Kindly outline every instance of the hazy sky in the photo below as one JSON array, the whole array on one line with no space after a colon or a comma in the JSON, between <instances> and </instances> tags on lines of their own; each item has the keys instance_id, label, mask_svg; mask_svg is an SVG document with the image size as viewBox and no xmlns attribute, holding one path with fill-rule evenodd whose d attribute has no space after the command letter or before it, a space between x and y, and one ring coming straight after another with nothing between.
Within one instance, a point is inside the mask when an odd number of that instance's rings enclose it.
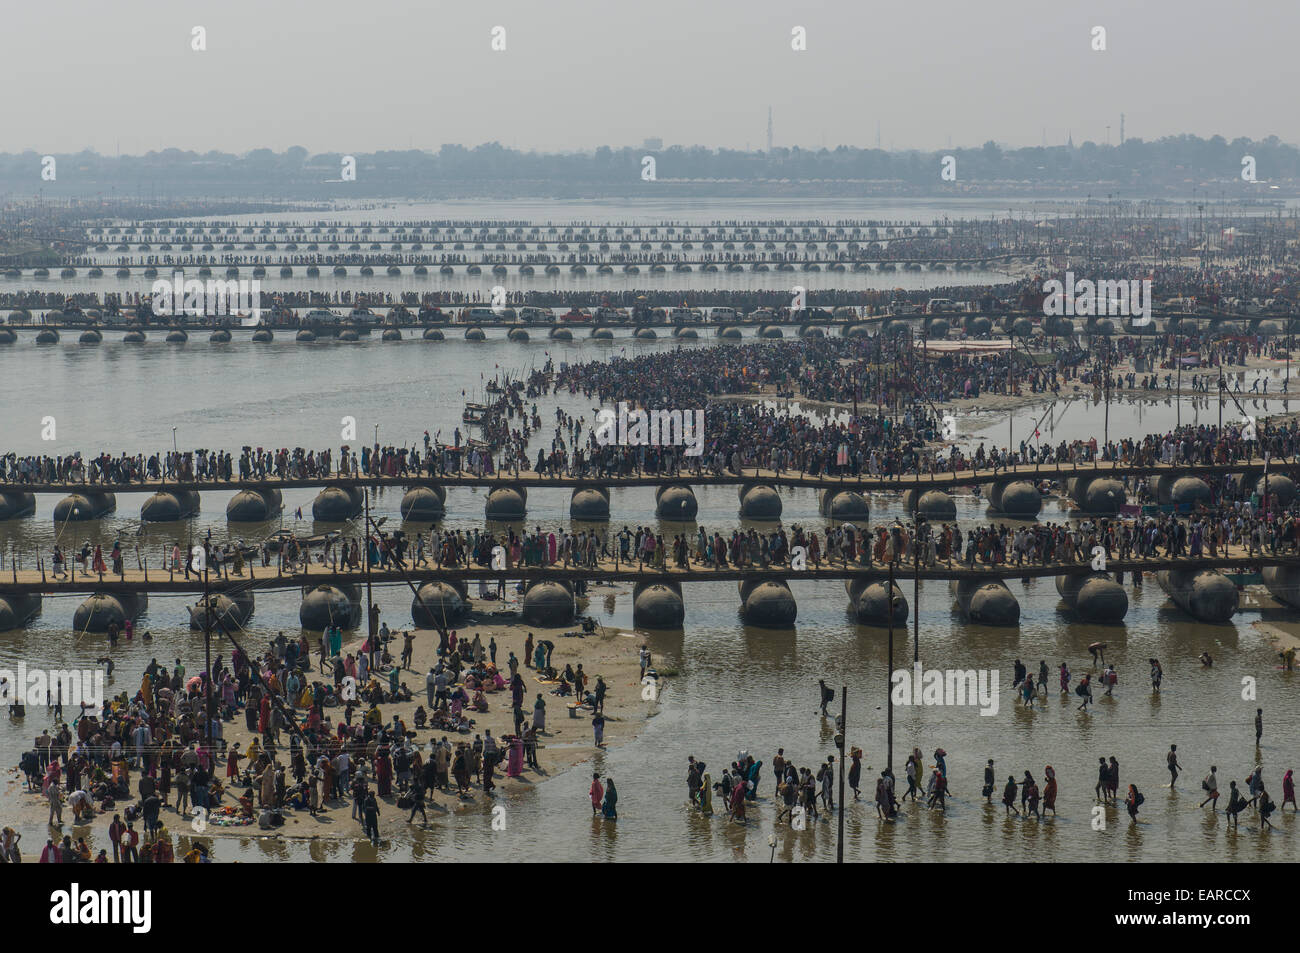
<instances>
[{"instance_id":1,"label":"hazy sky","mask_svg":"<svg viewBox=\"0 0 1300 953\"><path fill-rule=\"evenodd\" d=\"M875 145L878 125L884 147L932 149L980 144L990 138L1014 146L1088 140L1118 142L1121 111L1128 135L1149 138L1178 133L1298 139L1293 42L1300 24L1300 5L1288 2L1177 0L1065 3L1049 0L784 2L780 0L524 0L441 3L434 0L165 0L15 2L5 3L0 55L6 80L0 90L0 151L72 152L139 153L163 147L240 152L260 146L348 152L486 142L551 151L640 144L648 136L679 144L758 148L765 143L768 105L774 109L776 145ZM1108 51L1091 50L1091 29L1106 27ZM807 51L791 50L791 29L806 28ZM206 28L206 52L190 49L194 26ZM491 50L491 30L506 29L506 51Z\"/></svg>"}]
</instances>

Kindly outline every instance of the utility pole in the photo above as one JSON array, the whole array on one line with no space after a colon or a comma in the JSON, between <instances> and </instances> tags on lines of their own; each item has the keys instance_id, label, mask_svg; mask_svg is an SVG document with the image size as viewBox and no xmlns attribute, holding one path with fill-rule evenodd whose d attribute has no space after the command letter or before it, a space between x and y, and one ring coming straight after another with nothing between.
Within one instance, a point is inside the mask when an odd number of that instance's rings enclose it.
<instances>
[{"instance_id":1,"label":"utility pole","mask_svg":"<svg viewBox=\"0 0 1300 953\"><path fill-rule=\"evenodd\" d=\"M203 544L204 557L203 576L205 672L205 712L204 737L214 766L216 754L213 750L211 733L213 716L211 649L212 610L209 585L209 555L206 539Z\"/></svg>"},{"instance_id":2,"label":"utility pole","mask_svg":"<svg viewBox=\"0 0 1300 953\"><path fill-rule=\"evenodd\" d=\"M837 852L837 863L843 864L844 860L845 800L845 753L847 730L847 685L841 687L842 706L838 738L838 745L840 757L839 768L839 802Z\"/></svg>"},{"instance_id":3,"label":"utility pole","mask_svg":"<svg viewBox=\"0 0 1300 953\"><path fill-rule=\"evenodd\" d=\"M890 605L888 615L888 660L886 678L887 739L887 767L892 777L893 751L893 709L891 696L892 684L892 675L894 666L893 651L893 624L892 597L894 586L894 560L889 563L888 582Z\"/></svg>"},{"instance_id":4,"label":"utility pole","mask_svg":"<svg viewBox=\"0 0 1300 953\"><path fill-rule=\"evenodd\" d=\"M914 624L914 663L919 662L919 562L921 549L920 542L921 536L920 532L921 516L917 513L914 522L913 546L914 554L914 610L913 614ZM892 619L893 607L893 591L891 586L889 597L889 609Z\"/></svg>"},{"instance_id":5,"label":"utility pole","mask_svg":"<svg viewBox=\"0 0 1300 953\"><path fill-rule=\"evenodd\" d=\"M373 670L375 655L375 641L377 637L377 617L373 600L370 548L370 537L371 525L369 505L369 487L363 487L363 498L365 502L364 553L364 558L366 570L366 611L368 630L369 662L369 670Z\"/></svg>"},{"instance_id":6,"label":"utility pole","mask_svg":"<svg viewBox=\"0 0 1300 953\"><path fill-rule=\"evenodd\" d=\"M1177 374L1175 401L1175 405L1177 409L1176 416L1176 426L1181 426L1181 394L1182 342L1181 337L1178 333L1179 329L1175 329L1176 376Z\"/></svg>"}]
</instances>

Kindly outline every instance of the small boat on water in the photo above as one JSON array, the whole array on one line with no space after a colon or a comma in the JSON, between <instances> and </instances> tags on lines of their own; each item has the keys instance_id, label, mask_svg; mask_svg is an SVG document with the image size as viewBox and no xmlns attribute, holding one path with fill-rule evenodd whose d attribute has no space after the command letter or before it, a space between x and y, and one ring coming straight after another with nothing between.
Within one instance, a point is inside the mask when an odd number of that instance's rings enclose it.
<instances>
[{"instance_id":1,"label":"small boat on water","mask_svg":"<svg viewBox=\"0 0 1300 953\"><path fill-rule=\"evenodd\" d=\"M465 406L462 416L463 421L467 423L481 423L487 419L491 409L488 405L469 402Z\"/></svg>"}]
</instances>

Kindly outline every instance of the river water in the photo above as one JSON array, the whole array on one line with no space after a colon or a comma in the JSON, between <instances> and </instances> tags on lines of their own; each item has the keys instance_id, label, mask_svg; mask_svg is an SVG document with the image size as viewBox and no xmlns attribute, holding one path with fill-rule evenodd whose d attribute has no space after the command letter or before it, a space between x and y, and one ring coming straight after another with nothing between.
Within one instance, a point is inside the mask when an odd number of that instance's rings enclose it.
<instances>
[{"instance_id":1,"label":"river water","mask_svg":"<svg viewBox=\"0 0 1300 953\"><path fill-rule=\"evenodd\" d=\"M850 806L845 823L849 860L1109 861L1176 860L1294 861L1297 823L1288 812L1275 835L1259 835L1247 815L1239 832L1228 833L1223 818L1199 812L1199 779L1215 762L1223 790L1254 768L1254 708L1266 711L1261 757L1270 791L1280 801L1280 778L1295 757L1297 684L1252 622L1285 617L1273 602L1248 595L1230 625L1198 625L1172 606L1152 580L1131 595L1128 616L1119 628L1078 624L1063 610L1052 579L1006 580L1022 606L1021 625L1008 631L963 623L943 582L920 584L919 658L926 668L995 669L1000 672L1000 710L987 718L970 706L896 709L894 769L901 776L907 751L946 749L953 797L946 815L912 807L897 823L879 823L868 800ZM770 764L777 747L811 768L833 752L832 725L816 715L819 677L848 690L849 743L865 750L864 795L886 759L887 632L853 622L840 582L794 582L799 622L786 632L744 626L734 583L686 586L686 631L644 634L660 669L675 669L658 711L634 741L596 757L595 769L615 777L622 795L618 825L591 821L585 798L591 763L506 798L509 827L494 832L484 802L374 849L367 843L218 838L218 859L365 860L375 859L768 861L775 812ZM179 447L338 447L341 418L356 417L358 441L416 444L425 430L448 437L461 408L500 367L520 371L542 363L677 346L672 341L605 343L422 342L295 345L286 335L267 346L209 344L196 335L186 347L63 344L39 349L29 342L0 350L0 374L6 382L5 449L23 453L158 451ZM1101 640L1120 673L1119 687L1087 716L1052 688L1045 710L1026 711L1009 689L1014 658L1087 670L1087 644ZM107 643L70 628L78 597L46 598L43 614L27 629L0 634L0 666L93 667ZM231 493L204 493L202 515L186 523L139 529L140 494L120 495L115 516L64 530L64 545L121 540L156 565L163 548L211 529L217 540L228 538L223 509ZM686 802L686 757L706 759L714 778L744 749L764 761L761 803L747 827L701 818ZM135 683L149 657L202 659L202 635L187 628L186 598L156 596L141 621L155 641L116 649L116 690ZM1058 818L1041 824L1005 817L978 797L985 760L995 758L1000 781L1054 764L1061 787ZM1119 759L1122 787L1135 782L1147 797L1137 826L1121 810L1105 812L1105 829L1094 830L1092 811L1097 756ZM35 517L0 525L0 548L47 552L57 536L51 514L57 497L42 494ZM1171 400L1111 404L1111 437L1167 429L1179 414ZM831 860L835 854L835 825L823 819L800 833L780 828L774 854L780 860ZM250 627L253 644L297 628L298 593L260 594ZM1100 437L1101 409L1084 397L1059 407L1045 440ZM728 530L738 522L734 488L697 488L701 526ZM0 723L0 763L12 765L46 720L44 711L30 711L25 724ZM530 492L528 524L556 527L567 521L568 490ZM613 527L653 518L652 489L613 490ZM448 526L482 525L482 491L451 489L447 498ZM785 523L820 525L814 491L783 491ZM606 625L632 626L630 598L602 595L597 587L590 610ZM1004 444L1006 416L963 415L963 433ZM378 600L391 626L409 619L409 590L379 589ZM1174 742L1187 772L1176 794L1168 791L1164 755ZM874 520L904 516L898 495L872 495ZM375 514L397 521L400 490L388 490L374 499ZM1016 412L1010 426L1018 441L1043 414L1041 406ZM285 525L300 505L310 518L311 489L285 493ZM965 525L983 518L984 503L960 494L957 514ZM1147 658L1159 657L1167 677L1158 697L1147 686ZM910 663L914 632L895 631L895 665ZM1181 419L1216 420L1217 403L1195 409L1187 398ZM41 441L42 418L56 420L56 441ZM1242 699L1246 677L1258 682L1258 701ZM1261 415L1284 409L1276 400L1256 404ZM46 833L25 829L29 853ZM1204 650L1216 659L1210 670L1196 660ZM581 399L563 405L591 418ZM911 580L900 581L915 612ZM1042 519L1065 515L1049 503Z\"/></svg>"}]
</instances>

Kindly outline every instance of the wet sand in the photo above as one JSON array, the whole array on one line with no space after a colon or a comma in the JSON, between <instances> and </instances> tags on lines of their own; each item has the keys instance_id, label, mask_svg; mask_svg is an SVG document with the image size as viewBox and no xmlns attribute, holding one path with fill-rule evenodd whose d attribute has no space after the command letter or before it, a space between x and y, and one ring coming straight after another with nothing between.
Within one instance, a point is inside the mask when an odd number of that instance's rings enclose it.
<instances>
[{"instance_id":1,"label":"wet sand","mask_svg":"<svg viewBox=\"0 0 1300 953\"><path fill-rule=\"evenodd\" d=\"M455 631L468 644L477 632L486 650L490 637L497 642L497 664L506 677L511 650L519 659L525 686L524 712L530 724L535 697L540 691L546 704L546 727L537 740L539 769L525 768L520 778L506 778L505 745L493 778L497 790L485 796L477 776L465 800L452 793L432 790L425 796L430 825L455 822L456 814L480 815L589 759L596 753L589 708L569 712L573 699L550 694L555 685L538 682L535 670L522 665L526 635L555 642L551 663L557 670L582 664L591 692L599 675L606 681L604 749L616 747L634 739L647 718L658 710L658 697L643 699L638 652L643 639L631 632L609 627L583 636L580 624L549 628L526 625L512 604L473 599L469 616ZM347 800L327 801L318 815L286 807L283 827L263 831L255 824L225 827L209 823L201 836L362 839L360 822L352 819L352 799ZM414 731L414 710L426 702L425 676L436 659L437 631L407 628L415 633L413 663L399 678L412 691L412 701L378 706L387 725L397 715ZM487 693L488 713L469 713L475 722L469 734L422 729L415 731L421 757L426 760L431 739L471 742L488 730L498 739L514 730L509 691ZM15 767L6 786L12 813L9 823L22 831L45 826L49 804L39 792L27 793L25 781ZM98 813L91 825L72 825L71 811L65 804L63 834L86 835L94 850L108 846L107 828L112 816L136 800L139 771L131 772L132 799L120 801L108 814ZM393 796L380 799L380 833L386 839L407 829L409 810L398 810L395 779ZM177 816L174 789L170 805L163 808L162 823L172 834L195 835L193 822ZM233 721L224 723L224 745L237 741L244 752L252 739L241 710ZM594 586L590 592L597 599L631 590L625 586ZM399 661L403 644L402 629L395 629L388 650ZM278 761L288 769L288 733L282 730ZM244 788L227 786L222 806L236 804ZM43 711L28 720L33 738L47 722ZM343 650L355 654L364 640L354 631ZM333 727L343 715L342 707L324 709ZM120 672L112 687L120 690L135 680ZM225 756L219 759L216 772L225 785ZM313 653L313 678L322 680L317 656ZM42 846L34 841L23 845L25 855ZM354 709L353 724L358 724L365 708ZM668 680L660 676L658 692L666 691Z\"/></svg>"}]
</instances>

